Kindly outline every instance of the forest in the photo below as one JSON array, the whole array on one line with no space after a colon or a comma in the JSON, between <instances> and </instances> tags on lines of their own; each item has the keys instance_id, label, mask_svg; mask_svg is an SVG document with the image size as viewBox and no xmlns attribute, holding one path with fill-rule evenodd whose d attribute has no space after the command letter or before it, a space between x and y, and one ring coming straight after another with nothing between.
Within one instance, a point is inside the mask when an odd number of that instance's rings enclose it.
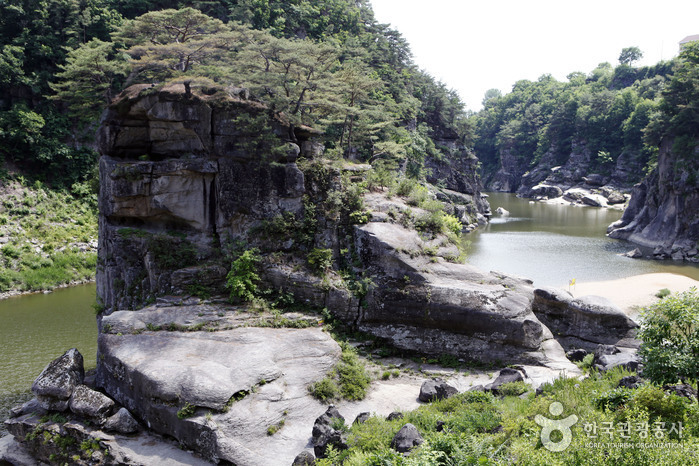
<instances>
[{"instance_id":1,"label":"forest","mask_svg":"<svg viewBox=\"0 0 699 466\"><path fill-rule=\"evenodd\" d=\"M642 57L642 52L636 46L621 50L617 67L605 61L589 73L573 72L567 76L568 82L560 82L549 75L543 75L536 81L521 80L515 83L510 93L503 95L497 90L487 91L483 102L484 108L471 118L475 128L474 149L483 166L485 182L500 166L503 154L512 155L521 174L545 160L550 165L563 165L575 151L587 150L591 155L591 169L600 174L609 175L623 153L626 163L645 168L626 182L631 185L650 173L657 164L658 148L663 138L674 138L675 153L691 156L696 145L698 116L696 103L699 96L696 85L698 76L699 48L695 42L685 47L679 57L650 66L634 67L634 62Z\"/></svg>"},{"instance_id":2,"label":"forest","mask_svg":"<svg viewBox=\"0 0 699 466\"><path fill-rule=\"evenodd\" d=\"M223 92L228 88L243 87L277 113L283 113L294 125L308 125L323 130L328 153L364 160L379 159L394 167L399 161L413 176L420 176L423 156L440 154L432 139L443 137L468 141L472 135L463 105L456 94L421 70L412 62L409 46L398 32L375 20L368 1L329 0L187 2L188 8L176 10L183 2L53 0L42 2L12 0L0 5L0 151L2 158L52 186L82 191L78 185L94 178L94 133L103 107L126 86L138 83L166 84L178 81Z\"/></svg>"}]
</instances>

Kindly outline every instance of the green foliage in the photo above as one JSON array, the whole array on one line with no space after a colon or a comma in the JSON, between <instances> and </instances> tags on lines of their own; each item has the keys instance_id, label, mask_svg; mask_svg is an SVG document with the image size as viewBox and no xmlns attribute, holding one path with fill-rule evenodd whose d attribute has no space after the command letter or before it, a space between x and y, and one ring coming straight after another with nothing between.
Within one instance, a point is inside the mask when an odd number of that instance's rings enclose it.
<instances>
[{"instance_id":1,"label":"green foliage","mask_svg":"<svg viewBox=\"0 0 699 466\"><path fill-rule=\"evenodd\" d=\"M197 254L196 249L192 243L186 239L172 234L156 234L147 236L147 249L152 254L153 258L159 267L164 270L174 270L190 266L195 264L197 259Z\"/></svg>"},{"instance_id":2,"label":"green foliage","mask_svg":"<svg viewBox=\"0 0 699 466\"><path fill-rule=\"evenodd\" d=\"M506 383L502 385L498 388L499 393L504 396L518 396L530 390L530 386L524 382L519 381L517 382L512 382Z\"/></svg>"},{"instance_id":3,"label":"green foliage","mask_svg":"<svg viewBox=\"0 0 699 466\"><path fill-rule=\"evenodd\" d=\"M622 50L619 56L619 60L620 64L626 65L630 65L634 62L640 60L643 56L643 52L639 48L634 46L635 47L629 47L622 49Z\"/></svg>"},{"instance_id":4,"label":"green foliage","mask_svg":"<svg viewBox=\"0 0 699 466\"><path fill-rule=\"evenodd\" d=\"M347 400L360 400L364 398L370 383L371 379L367 373L363 363L359 359L354 348L344 344L341 360L337 365L335 369L337 373L339 382L340 395Z\"/></svg>"},{"instance_id":5,"label":"green foliage","mask_svg":"<svg viewBox=\"0 0 699 466\"><path fill-rule=\"evenodd\" d=\"M341 359L329 375L317 382L309 386L309 391L313 396L322 401L328 401L339 398L342 398L353 401L363 399L366 395L371 379L367 373L364 365L356 354L356 350L346 343L343 342Z\"/></svg>"},{"instance_id":6,"label":"green foliage","mask_svg":"<svg viewBox=\"0 0 699 466\"><path fill-rule=\"evenodd\" d=\"M614 389L620 378L629 372L614 370L602 375L594 374L584 379L560 378L547 385L541 396L523 398L513 397L497 398L485 392L465 392L444 400L440 400L407 413L404 418L391 421L373 416L364 423L351 425L348 435L348 450L332 453L334 461L322 464L385 464L404 465L519 464L524 465L561 464L589 465L692 464L697 439L693 431L698 422L693 416L697 405L665 393L657 387L646 385L637 390ZM535 415L550 417L549 407L554 400L564 405L564 417L575 413L578 419L572 427L572 443L563 452L550 452L541 445L541 427L534 422ZM395 434L408 421L417 427L425 442L405 457L389 448ZM621 442L629 446L622 448L595 446L595 442ZM607 437L599 430L607 423L613 426L615 436ZM670 426L683 421L683 436L670 432ZM665 426L662 439L654 436L653 425ZM651 446L655 442L677 442L670 448ZM590 438L588 424L597 424L596 438ZM628 436L620 437L619 428L631 425ZM644 437L637 427L645 424L650 427Z\"/></svg>"},{"instance_id":7,"label":"green foliage","mask_svg":"<svg viewBox=\"0 0 699 466\"><path fill-rule=\"evenodd\" d=\"M660 289L655 295L657 298L661 299L666 297L670 295L671 293L671 291L667 288L662 288L664 289Z\"/></svg>"},{"instance_id":8,"label":"green foliage","mask_svg":"<svg viewBox=\"0 0 699 466\"><path fill-rule=\"evenodd\" d=\"M185 403L177 412L177 417L180 419L185 419L191 417L195 414L196 408L196 406L189 403L190 402L185 402Z\"/></svg>"},{"instance_id":9,"label":"green foliage","mask_svg":"<svg viewBox=\"0 0 699 466\"><path fill-rule=\"evenodd\" d=\"M230 290L229 298L231 302L242 301L251 301L254 299L258 289L257 282L260 280L256 270L259 262L258 250L255 248L244 251L237 259L232 262L230 270L226 278L226 285Z\"/></svg>"},{"instance_id":10,"label":"green foliage","mask_svg":"<svg viewBox=\"0 0 699 466\"><path fill-rule=\"evenodd\" d=\"M308 253L307 260L311 268L316 274L321 275L323 274L332 267L333 260L332 256L333 256L331 249L314 248Z\"/></svg>"},{"instance_id":11,"label":"green foliage","mask_svg":"<svg viewBox=\"0 0 699 466\"><path fill-rule=\"evenodd\" d=\"M329 401L337 398L339 394L339 388L333 377L328 376L312 384L309 388L309 393L317 399L321 401Z\"/></svg>"},{"instance_id":12,"label":"green foliage","mask_svg":"<svg viewBox=\"0 0 699 466\"><path fill-rule=\"evenodd\" d=\"M643 135L653 116L657 105L656 98L665 86L666 77L672 75L671 64L661 63L653 67L633 68L625 63L615 68L604 62L589 74L570 73L568 82L560 82L545 74L536 81L521 80L516 83L511 93L500 96L493 94L484 102L484 108L472 118L476 133L475 152L482 163L486 178L499 169L501 156L507 154L516 160L516 171L522 174L541 161L544 156L550 166L565 164L574 150L584 150L591 154L593 163L591 169L603 173L609 173L621 154L625 153L642 164L649 162L658 141ZM633 61L632 50L623 56Z\"/></svg>"},{"instance_id":13,"label":"green foliage","mask_svg":"<svg viewBox=\"0 0 699 466\"><path fill-rule=\"evenodd\" d=\"M687 382L692 381L699 384L699 296L696 287L682 293L668 296L656 303L642 310L642 321L639 336L642 342L639 352L644 362L644 376L657 383L676 383L679 379Z\"/></svg>"}]
</instances>

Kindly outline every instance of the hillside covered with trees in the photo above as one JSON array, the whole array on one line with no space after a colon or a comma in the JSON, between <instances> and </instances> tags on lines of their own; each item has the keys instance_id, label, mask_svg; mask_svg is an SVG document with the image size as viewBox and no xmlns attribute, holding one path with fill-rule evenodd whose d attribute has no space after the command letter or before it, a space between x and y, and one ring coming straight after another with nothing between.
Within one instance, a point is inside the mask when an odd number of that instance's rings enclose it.
<instances>
[{"instance_id":1,"label":"hillside covered with trees","mask_svg":"<svg viewBox=\"0 0 699 466\"><path fill-rule=\"evenodd\" d=\"M400 33L376 21L368 1L331 0L186 2L163 1L53 0L38 3L30 0L11 0L0 4L0 153L8 197L18 190L42 189L68 194L68 204L89 217L78 241L88 245L95 240L97 179L95 134L102 111L123 89L134 84L152 84L156 89L174 83L183 83L190 89L224 97L241 92L265 106L269 112L289 122L287 140L295 141L297 132L311 132L325 146L325 156L372 163L380 183L395 176L390 173L397 168L411 178L436 180L426 168L426 158L440 175L451 174L445 187L475 193L478 183L470 147L472 134L464 107L457 95L413 64L409 47ZM21 205L21 200L5 207L7 236L13 249L37 255L37 262L54 262L53 251L57 246L41 235L26 235L28 218L38 221L43 210ZM43 289L84 277L85 272L27 283L22 271L42 269L19 264L10 254L4 264L1 289ZM54 229L68 227L76 221L75 213L53 223ZM94 261L94 251L81 247L88 263ZM238 122L248 127L262 124L262 120ZM453 163L466 170L451 170Z\"/></svg>"},{"instance_id":2,"label":"hillside covered with trees","mask_svg":"<svg viewBox=\"0 0 699 466\"><path fill-rule=\"evenodd\" d=\"M376 157L406 163L411 174L420 175L424 155L438 156L449 151L436 146L435 141L443 138L468 142L470 134L462 103L454 93L422 71L411 60L409 46L399 33L376 21L367 1L273 2L232 1L187 3L201 10L186 8L178 11L179 2L121 2L99 1L50 1L37 5L28 1L5 1L1 7L0 112L0 151L6 161L12 161L54 185L70 187L73 183L89 179L95 158L91 143L98 116L109 101L128 84L180 81L221 90L232 87L244 87L273 111L283 113L296 125L309 125L325 131L325 141L331 152L364 160ZM171 8L157 13L147 12Z\"/></svg>"},{"instance_id":3,"label":"hillside covered with trees","mask_svg":"<svg viewBox=\"0 0 699 466\"><path fill-rule=\"evenodd\" d=\"M484 109L475 116L475 152L483 164L485 184L489 189L513 192L530 187L535 180L529 180L524 176L537 169L550 175L552 167L567 166L578 176L572 182L581 181L583 175L598 174L620 187L629 187L651 172L657 164L659 146L664 137L673 139L679 152L692 153L697 141L696 76L696 62L697 43L689 44L677 58L651 66L635 67L633 63L643 56L636 46L622 50L617 67L605 62L587 74L577 72L569 73L567 82L560 82L549 75L544 75L534 82L525 80L516 82L511 93L502 96L497 90L488 91L484 100Z\"/></svg>"}]
</instances>

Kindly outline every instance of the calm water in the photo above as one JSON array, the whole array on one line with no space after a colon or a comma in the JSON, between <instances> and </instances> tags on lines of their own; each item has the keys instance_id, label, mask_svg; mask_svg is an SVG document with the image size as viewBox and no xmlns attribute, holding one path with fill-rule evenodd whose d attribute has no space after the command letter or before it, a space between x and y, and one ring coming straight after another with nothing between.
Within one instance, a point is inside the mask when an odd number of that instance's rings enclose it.
<instances>
[{"instance_id":1,"label":"calm water","mask_svg":"<svg viewBox=\"0 0 699 466\"><path fill-rule=\"evenodd\" d=\"M647 273L662 272L681 274L699 280L699 266L682 264L674 261L659 261L627 258L617 255L631 250L638 246L628 242L610 239L605 236L607 226L621 217L622 212L599 208L552 205L537 203L530 204L528 199L520 199L512 194L500 193L490 193L489 201L493 212L500 206L510 212L510 217L493 216L489 225L482 227L467 237L471 242L468 262L484 270L492 270L510 273L530 278L538 286L566 286L570 279L575 278L579 281L600 281Z\"/></svg>"},{"instance_id":2,"label":"calm water","mask_svg":"<svg viewBox=\"0 0 699 466\"><path fill-rule=\"evenodd\" d=\"M97 343L97 332L95 315L92 306L95 302L95 284L89 284L57 290L49 294L33 294L0 300L0 374L0 423L7 417L7 409L18 403L28 399L31 384L48 363L72 347L76 347L84 357L86 369L95 367ZM0 436L4 431L4 427L0 424Z\"/></svg>"}]
</instances>

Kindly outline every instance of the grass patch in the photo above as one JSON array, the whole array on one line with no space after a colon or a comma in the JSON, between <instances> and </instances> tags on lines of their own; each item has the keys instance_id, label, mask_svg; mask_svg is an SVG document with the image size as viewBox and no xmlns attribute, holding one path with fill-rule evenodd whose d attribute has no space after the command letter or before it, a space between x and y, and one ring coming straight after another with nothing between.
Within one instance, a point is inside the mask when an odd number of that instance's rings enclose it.
<instances>
[{"instance_id":1,"label":"grass patch","mask_svg":"<svg viewBox=\"0 0 699 466\"><path fill-rule=\"evenodd\" d=\"M620 368L604 374L593 373L587 379L560 378L545 386L540 396L498 398L484 392L464 392L448 399L436 401L405 414L404 418L390 421L382 417L372 417L364 423L350 426L348 436L349 450L332 453L334 458L318 460L319 465L339 464L348 465L370 464L423 465L511 464L524 465L646 465L696 464L699 441L699 406L694 401L667 394L657 387L649 384L637 390L617 389L619 379L631 373ZM543 447L541 440L541 427L534 421L537 414L552 419L564 418L574 414L579 419L572 427L572 443L562 452L552 452ZM390 448L391 441L399 429L408 421L416 426L426 442L405 457ZM553 416L548 408L556 401L564 406L561 416ZM605 442L632 444L628 449L611 446L589 446ZM624 431L625 439L621 435L623 426L640 426L649 425L644 438L643 428ZM644 447L655 442L674 442L674 447ZM683 423L682 437L670 431L673 424L677 426L679 422ZM600 430L607 425L614 425L613 437L608 437ZM665 427L663 439L655 436L663 422ZM596 438L590 438L593 426L597 426Z\"/></svg>"},{"instance_id":2,"label":"grass patch","mask_svg":"<svg viewBox=\"0 0 699 466\"><path fill-rule=\"evenodd\" d=\"M342 354L339 362L327 376L319 381L309 386L309 392L316 398L322 401L330 401L336 399L343 398L349 400L360 400L365 397L369 386L371 382L371 378L368 374L364 364L358 357L355 349L346 343L341 342Z\"/></svg>"}]
</instances>

